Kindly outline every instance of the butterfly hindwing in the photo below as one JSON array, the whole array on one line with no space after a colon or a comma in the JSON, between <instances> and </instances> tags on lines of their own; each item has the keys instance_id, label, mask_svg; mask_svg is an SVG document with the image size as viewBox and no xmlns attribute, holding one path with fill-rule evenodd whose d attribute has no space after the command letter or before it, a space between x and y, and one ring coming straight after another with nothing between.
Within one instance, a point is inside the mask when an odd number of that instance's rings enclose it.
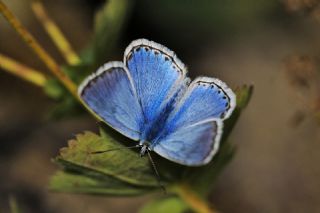
<instances>
[{"instance_id":1,"label":"butterfly hindwing","mask_svg":"<svg viewBox=\"0 0 320 213\"><path fill-rule=\"evenodd\" d=\"M138 140L140 136L140 130L142 119L141 109L132 84L130 75L124 66L122 62L110 62L99 68L97 72L87 78L81 85L78 92L80 97L91 110L112 127L124 135L135 140Z\"/></svg>"},{"instance_id":2,"label":"butterfly hindwing","mask_svg":"<svg viewBox=\"0 0 320 213\"><path fill-rule=\"evenodd\" d=\"M188 165L202 165L210 161L216 150L215 147L219 147L219 142L222 129L222 120L229 117L235 106L235 96L231 90L221 81L213 78L199 77L191 83L184 95L176 105L174 110L170 114L164 129L159 135L153 146L154 151L168 159Z\"/></svg>"},{"instance_id":3,"label":"butterfly hindwing","mask_svg":"<svg viewBox=\"0 0 320 213\"><path fill-rule=\"evenodd\" d=\"M161 45L145 39L140 39L132 42L126 49L124 57L124 62L128 69L132 77L142 109L144 116L146 125L152 123L159 114L169 99L180 87L180 85L184 79L186 74L186 70L183 64L172 51Z\"/></svg>"},{"instance_id":4,"label":"butterfly hindwing","mask_svg":"<svg viewBox=\"0 0 320 213\"><path fill-rule=\"evenodd\" d=\"M153 150L161 156L175 162L185 165L194 166L198 166L203 165L209 162L212 158L218 149L222 128L223 123L220 121L214 121L181 128L173 132L162 140L155 146Z\"/></svg>"}]
</instances>

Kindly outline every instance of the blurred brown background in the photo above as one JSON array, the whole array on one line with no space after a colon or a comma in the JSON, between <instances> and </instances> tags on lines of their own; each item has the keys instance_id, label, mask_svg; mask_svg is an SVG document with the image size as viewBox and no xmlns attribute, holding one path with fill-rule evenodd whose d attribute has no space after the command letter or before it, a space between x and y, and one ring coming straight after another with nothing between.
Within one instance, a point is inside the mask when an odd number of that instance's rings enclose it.
<instances>
[{"instance_id":1,"label":"blurred brown background","mask_svg":"<svg viewBox=\"0 0 320 213\"><path fill-rule=\"evenodd\" d=\"M257 212L261 213L294 212L320 212L320 146L319 123L314 115L313 96L309 97L308 90L301 91L291 84L285 64L289 56L302 54L317 55L320 51L320 23L317 19L317 1L280 1L276 0L204 1L158 1L136 0L134 4L123 34L120 39L119 48L112 57L120 61L125 47L132 39L145 37L165 45L175 51L183 62L188 65L190 76L204 75L218 77L234 88L238 85L254 83L255 92L249 105L241 117L230 139L237 147L237 152L233 160L219 178L210 199L215 207L221 212ZM48 120L47 112L54 103L37 88L7 73L0 71L0 212L8 212L8 200L11 195L16 197L18 203L25 212L135 212L150 196L134 198L108 198L91 196L62 194L49 192L46 187L50 176L57 167L50 161L74 134L87 130L97 131L96 121L88 115L60 120ZM76 50L80 51L91 37L92 29L92 18L95 11L103 1L67 0L46 1L44 3L48 11L61 28ZM47 70L1 16L0 21L0 52L41 70ZM60 63L65 63L32 13L28 1L5 0L5 2L35 36ZM316 66L315 72L320 73Z\"/></svg>"}]
</instances>

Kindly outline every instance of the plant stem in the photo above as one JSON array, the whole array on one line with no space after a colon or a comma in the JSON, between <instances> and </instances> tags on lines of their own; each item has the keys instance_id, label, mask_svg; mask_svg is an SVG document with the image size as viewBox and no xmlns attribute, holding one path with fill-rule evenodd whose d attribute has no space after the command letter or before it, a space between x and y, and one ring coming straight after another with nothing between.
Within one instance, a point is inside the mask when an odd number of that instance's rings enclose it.
<instances>
[{"instance_id":1,"label":"plant stem","mask_svg":"<svg viewBox=\"0 0 320 213\"><path fill-rule=\"evenodd\" d=\"M42 87L45 85L46 81L46 77L40 72L14 60L1 54L0 55L0 68L4 69L4 70L17 76L34 84L35 85Z\"/></svg>"},{"instance_id":2,"label":"plant stem","mask_svg":"<svg viewBox=\"0 0 320 213\"><path fill-rule=\"evenodd\" d=\"M43 62L48 68L64 85L70 92L70 93L74 95L74 97L78 98L76 91L77 91L77 86L71 81L69 77L64 74L61 70L59 66L54 60L40 45L36 40L13 14L6 6L2 1L3 0L0 0L0 11L3 15L16 31Z\"/></svg>"},{"instance_id":3,"label":"plant stem","mask_svg":"<svg viewBox=\"0 0 320 213\"><path fill-rule=\"evenodd\" d=\"M72 65L78 64L80 62L80 58L78 56L72 48L70 44L63 34L62 32L52 19L50 18L45 9L45 8L42 3L38 0L33 0L31 4L32 9L34 13L43 26L46 31L61 53L68 63Z\"/></svg>"},{"instance_id":4,"label":"plant stem","mask_svg":"<svg viewBox=\"0 0 320 213\"><path fill-rule=\"evenodd\" d=\"M207 202L203 200L200 196L190 189L190 187L186 184L179 184L179 185L174 187L173 191L177 193L181 199L185 201L195 212L202 213L216 213L218 212L214 210L208 206Z\"/></svg>"},{"instance_id":5,"label":"plant stem","mask_svg":"<svg viewBox=\"0 0 320 213\"><path fill-rule=\"evenodd\" d=\"M19 213L21 212L19 207L18 205L15 197L11 195L9 198L9 205L11 213Z\"/></svg>"}]
</instances>

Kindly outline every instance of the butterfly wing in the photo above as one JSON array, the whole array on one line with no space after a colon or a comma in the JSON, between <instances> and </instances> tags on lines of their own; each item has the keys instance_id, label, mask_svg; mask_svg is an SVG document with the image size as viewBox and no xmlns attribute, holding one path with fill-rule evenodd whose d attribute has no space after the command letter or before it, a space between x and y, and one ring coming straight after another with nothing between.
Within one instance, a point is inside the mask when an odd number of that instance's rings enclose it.
<instances>
[{"instance_id":1,"label":"butterfly wing","mask_svg":"<svg viewBox=\"0 0 320 213\"><path fill-rule=\"evenodd\" d=\"M170 100L169 100L176 92L185 78L186 73L186 69L182 62L180 61L172 51L161 45L145 39L140 39L132 42L126 49L124 57L124 62L128 69L132 77L137 94L143 113L145 120L145 125L152 123Z\"/></svg>"},{"instance_id":2,"label":"butterfly wing","mask_svg":"<svg viewBox=\"0 0 320 213\"><path fill-rule=\"evenodd\" d=\"M142 120L142 114L140 105L139 105L130 75L122 62L110 62L99 68L97 72L88 77L80 86L78 92L79 96L84 102L95 114L112 127L124 135L135 140L138 140L140 136L140 128Z\"/></svg>"},{"instance_id":3,"label":"butterfly wing","mask_svg":"<svg viewBox=\"0 0 320 213\"><path fill-rule=\"evenodd\" d=\"M193 81L181 99L177 104L175 110L170 114L163 132L158 137L154 144L153 150L162 156L166 158L181 164L194 166L199 165L203 165L209 162L216 152L218 148L222 130L222 121L230 116L235 106L235 96L231 89L228 88L226 84L217 79L204 77L200 77Z\"/></svg>"},{"instance_id":4,"label":"butterfly wing","mask_svg":"<svg viewBox=\"0 0 320 213\"><path fill-rule=\"evenodd\" d=\"M181 128L175 131L158 143L153 149L157 153L163 157L180 164L192 166L196 166L205 164L209 162L212 158L218 149L222 130L223 122L218 120L214 121Z\"/></svg>"}]
</instances>

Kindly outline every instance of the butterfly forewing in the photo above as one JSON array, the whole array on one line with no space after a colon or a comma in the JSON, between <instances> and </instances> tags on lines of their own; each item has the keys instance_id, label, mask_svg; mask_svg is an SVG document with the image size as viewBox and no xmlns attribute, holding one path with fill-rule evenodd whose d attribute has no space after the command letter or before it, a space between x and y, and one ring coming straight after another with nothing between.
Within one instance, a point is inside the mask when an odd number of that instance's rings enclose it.
<instances>
[{"instance_id":1,"label":"butterfly forewing","mask_svg":"<svg viewBox=\"0 0 320 213\"><path fill-rule=\"evenodd\" d=\"M170 99L180 87L185 77L186 71L184 66L172 51L159 44L144 39L140 39L132 42L125 51L124 61L132 77L139 101L140 101L146 124L147 125L154 122Z\"/></svg>"},{"instance_id":2,"label":"butterfly forewing","mask_svg":"<svg viewBox=\"0 0 320 213\"><path fill-rule=\"evenodd\" d=\"M110 62L101 67L96 73L88 77L79 88L79 95L89 108L93 111L103 120L113 128L131 139L138 140L140 136L140 129L143 120L140 106L130 79L130 76L122 62Z\"/></svg>"}]
</instances>

